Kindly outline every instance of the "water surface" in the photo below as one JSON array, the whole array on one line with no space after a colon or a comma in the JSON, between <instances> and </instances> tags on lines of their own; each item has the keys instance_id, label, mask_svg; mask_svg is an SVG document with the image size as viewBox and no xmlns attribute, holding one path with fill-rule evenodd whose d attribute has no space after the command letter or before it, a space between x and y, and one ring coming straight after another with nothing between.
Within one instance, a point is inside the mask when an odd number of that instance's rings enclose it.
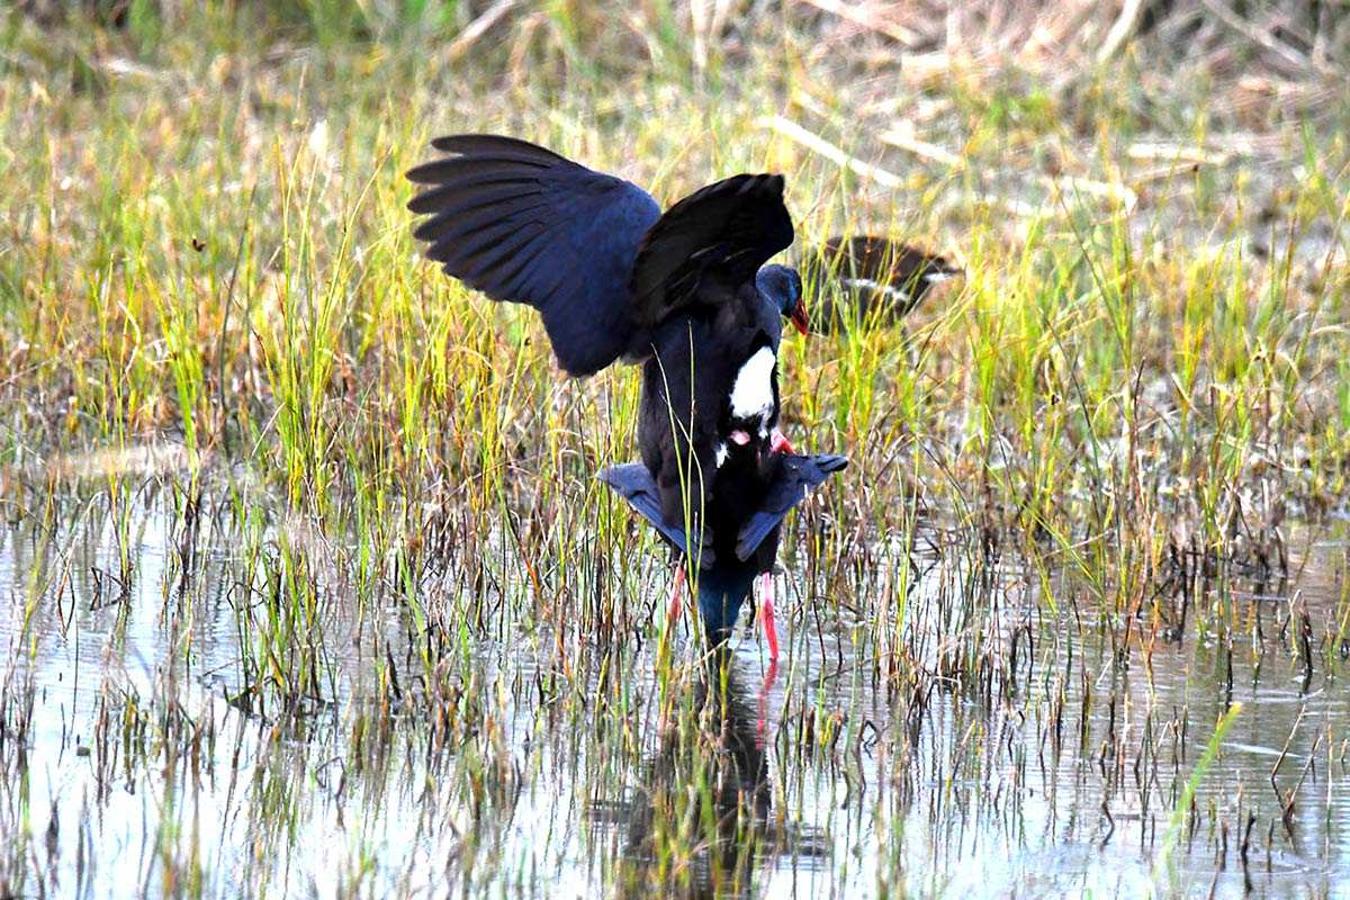
<instances>
[{"instance_id":1,"label":"water surface","mask_svg":"<svg viewBox=\"0 0 1350 900\"><path fill-rule=\"evenodd\" d=\"M647 893L654 883L693 896L986 896L1191 894L1350 897L1350 795L1346 788L1350 701L1342 682L1349 545L1345 523L1297 529L1290 537L1291 577L1232 570L1194 582L1129 627L1065 574L1052 579L1053 608L1039 579L1014 560L982 557L956 526L921 522L902 615L869 622L849 599L898 588L886 565L854 572L832 601L808 600L824 575L779 576L788 646L773 678L754 632L738 634L724 678L710 682L684 627L665 651L646 622L644 640L596 642L553 619L531 620L500 586L474 585L448 566L387 584L365 582L351 547L291 524L204 503L191 509L176 490L151 481L131 492L85 491L0 529L0 637L7 655L0 698L0 896L443 896L462 892L560 897ZM436 612L472 590L505 592L498 622L449 624ZM644 557L628 602L664 600L663 560ZM1242 628L1225 635L1206 624L1210 604L1229 604ZM1210 764L1200 763L1221 716L1237 711ZM907 647L906 675L891 674L881 646ZM258 684L291 683L289 699ZM284 577L304 561L305 579Z\"/></svg>"}]
</instances>

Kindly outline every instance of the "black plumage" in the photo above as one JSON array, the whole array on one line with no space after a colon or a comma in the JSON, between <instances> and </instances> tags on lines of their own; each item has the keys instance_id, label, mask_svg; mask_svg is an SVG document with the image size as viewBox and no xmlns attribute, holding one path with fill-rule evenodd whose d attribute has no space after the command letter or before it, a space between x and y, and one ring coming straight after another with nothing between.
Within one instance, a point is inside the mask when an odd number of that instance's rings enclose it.
<instances>
[{"instance_id":1,"label":"black plumage","mask_svg":"<svg viewBox=\"0 0 1350 900\"><path fill-rule=\"evenodd\" d=\"M650 194L626 180L594 171L543 148L517 139L492 135L459 135L434 139L433 148L453 155L410 169L409 180L430 187L413 198L408 209L430 216L416 227L413 236L428 243L426 254L452 276L497 300L526 304L540 311L559 365L571 375L591 375L623 356L635 361L649 358L655 329L681 313L701 314L731 298L747 282L753 289L761 265L792 242L794 229L782 200L783 179L776 175L737 175L704 188L674 205L665 215ZM751 295L756 307L769 298Z\"/></svg>"},{"instance_id":2,"label":"black plumage","mask_svg":"<svg viewBox=\"0 0 1350 900\"><path fill-rule=\"evenodd\" d=\"M690 542L682 522L668 518L661 505L661 492L645 464L632 463L605 469L600 478L625 498L635 511L660 532L664 540L697 570L697 593L700 615L711 642L723 640L734 625L744 600L749 596L755 576L771 572L776 559L781 525L788 513L806 498L810 490L847 466L846 458L836 455L802 455L786 453L769 453L758 456L734 454L725 466L726 485L717 492L713 508L709 512L707 533Z\"/></svg>"},{"instance_id":3,"label":"black plumage","mask_svg":"<svg viewBox=\"0 0 1350 900\"><path fill-rule=\"evenodd\" d=\"M408 178L428 188L408 204L412 211L430 215L414 232L447 273L498 300L522 303L539 310L561 368L574 375L589 375L622 358L645 361L639 435L643 456L661 487L666 511L701 517L712 489L724 430L731 425L730 394L745 361L766 346L775 360L784 314L806 330L800 278L793 271L764 264L793 241L793 225L783 201L784 181L780 175L741 174L714 183L681 200L662 215L652 197L630 182L591 170L543 148L515 139L489 135L461 135L437 139L432 146L451 155L412 169ZM754 440L764 442L777 422L776 364L764 373L772 399Z\"/></svg>"}]
</instances>

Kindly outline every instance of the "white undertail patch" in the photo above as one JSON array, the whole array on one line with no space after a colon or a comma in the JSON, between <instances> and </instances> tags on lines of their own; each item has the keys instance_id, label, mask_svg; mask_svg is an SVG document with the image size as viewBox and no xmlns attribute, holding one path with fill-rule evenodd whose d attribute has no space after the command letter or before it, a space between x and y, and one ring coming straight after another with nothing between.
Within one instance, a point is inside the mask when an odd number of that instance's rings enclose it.
<instances>
[{"instance_id":1,"label":"white undertail patch","mask_svg":"<svg viewBox=\"0 0 1350 900\"><path fill-rule=\"evenodd\" d=\"M865 278L841 278L841 283L848 288L856 290L864 289L876 292L893 301L897 301L902 306L907 306L911 300L911 295L905 291L892 285Z\"/></svg>"},{"instance_id":2,"label":"white undertail patch","mask_svg":"<svg viewBox=\"0 0 1350 900\"><path fill-rule=\"evenodd\" d=\"M766 346L757 351L742 366L733 385L730 398L732 416L741 419L759 418L761 425L761 437L767 435L767 424L773 413L774 403L772 379L776 358L771 348Z\"/></svg>"}]
</instances>

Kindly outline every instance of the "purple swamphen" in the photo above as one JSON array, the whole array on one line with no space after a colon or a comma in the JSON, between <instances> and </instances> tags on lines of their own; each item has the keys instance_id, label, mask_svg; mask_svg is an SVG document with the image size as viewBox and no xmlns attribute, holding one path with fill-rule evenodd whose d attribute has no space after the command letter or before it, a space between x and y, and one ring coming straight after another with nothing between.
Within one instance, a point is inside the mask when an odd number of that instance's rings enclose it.
<instances>
[{"instance_id":1,"label":"purple swamphen","mask_svg":"<svg viewBox=\"0 0 1350 900\"><path fill-rule=\"evenodd\" d=\"M431 142L444 156L410 170L408 178L424 188L408 205L413 212L429 216L414 230L430 257L455 278L499 301L522 303L539 311L559 366L570 375L588 376L621 359L644 366L638 437L642 463L610 469L604 476L689 559L699 584L699 608L713 643L725 640L756 573L771 571L779 522L810 486L844 465L841 457L797 457L778 430L779 400L777 358L784 316L805 334L808 322L798 272L766 261L792 243L794 232L780 175L741 174L716 182L679 201L664 213L648 193L626 180L596 172L536 145L499 135L455 135ZM671 600L676 609L685 568L681 565ZM766 622L774 655L777 639ZM672 535L698 534L697 542Z\"/></svg>"}]
</instances>

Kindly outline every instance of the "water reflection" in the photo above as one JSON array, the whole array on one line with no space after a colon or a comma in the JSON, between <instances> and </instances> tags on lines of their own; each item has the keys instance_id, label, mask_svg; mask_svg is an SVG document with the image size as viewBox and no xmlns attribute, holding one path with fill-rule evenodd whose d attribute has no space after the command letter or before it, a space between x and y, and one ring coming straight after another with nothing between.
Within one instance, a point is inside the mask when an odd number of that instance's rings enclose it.
<instances>
[{"instance_id":1,"label":"water reflection","mask_svg":"<svg viewBox=\"0 0 1350 900\"><path fill-rule=\"evenodd\" d=\"M1017 561L961 551L956 528L923 543L902 621L880 604L897 570L876 547L877 563L788 592L788 664L767 689L756 642L738 639L711 669L660 678L652 641L603 646L566 620L533 638L529 587L502 596L502 632L434 620L436 592L463 589L438 574L355 603L341 543L229 519L219 508L188 511L174 491L138 490L136 497L87 496L40 523L30 518L0 531L0 781L0 896L166 894L368 896L411 895L683 896L1125 894L1344 896L1350 873L1350 693L1343 685L1349 563L1344 531L1318 531L1291 542L1290 583L1259 582L1258 573L1182 571L1145 615L1093 607L1068 579L1056 583L1058 612L1038 601ZM606 580L632 608L650 586L616 568ZM1198 766L1220 716L1243 704L1209 767ZM285 592L299 588L313 609L289 623ZM292 681L316 702L282 704L273 695ZM888 668L896 657L910 669L901 681ZM1212 628L1219 609L1235 627Z\"/></svg>"},{"instance_id":2,"label":"water reflection","mask_svg":"<svg viewBox=\"0 0 1350 900\"><path fill-rule=\"evenodd\" d=\"M721 646L703 662L690 707L662 729L655 752L643 763L641 781L619 802L600 800L590 809L593 825L617 830L622 848L623 873L620 882L626 896L647 896L657 888L686 897L749 896L753 890L756 867L774 865L777 857L790 853L801 861L824 854L823 839L814 829L785 829L782 816L773 816L766 741L766 702L778 674L773 668L762 679L741 669L731 651Z\"/></svg>"}]
</instances>

